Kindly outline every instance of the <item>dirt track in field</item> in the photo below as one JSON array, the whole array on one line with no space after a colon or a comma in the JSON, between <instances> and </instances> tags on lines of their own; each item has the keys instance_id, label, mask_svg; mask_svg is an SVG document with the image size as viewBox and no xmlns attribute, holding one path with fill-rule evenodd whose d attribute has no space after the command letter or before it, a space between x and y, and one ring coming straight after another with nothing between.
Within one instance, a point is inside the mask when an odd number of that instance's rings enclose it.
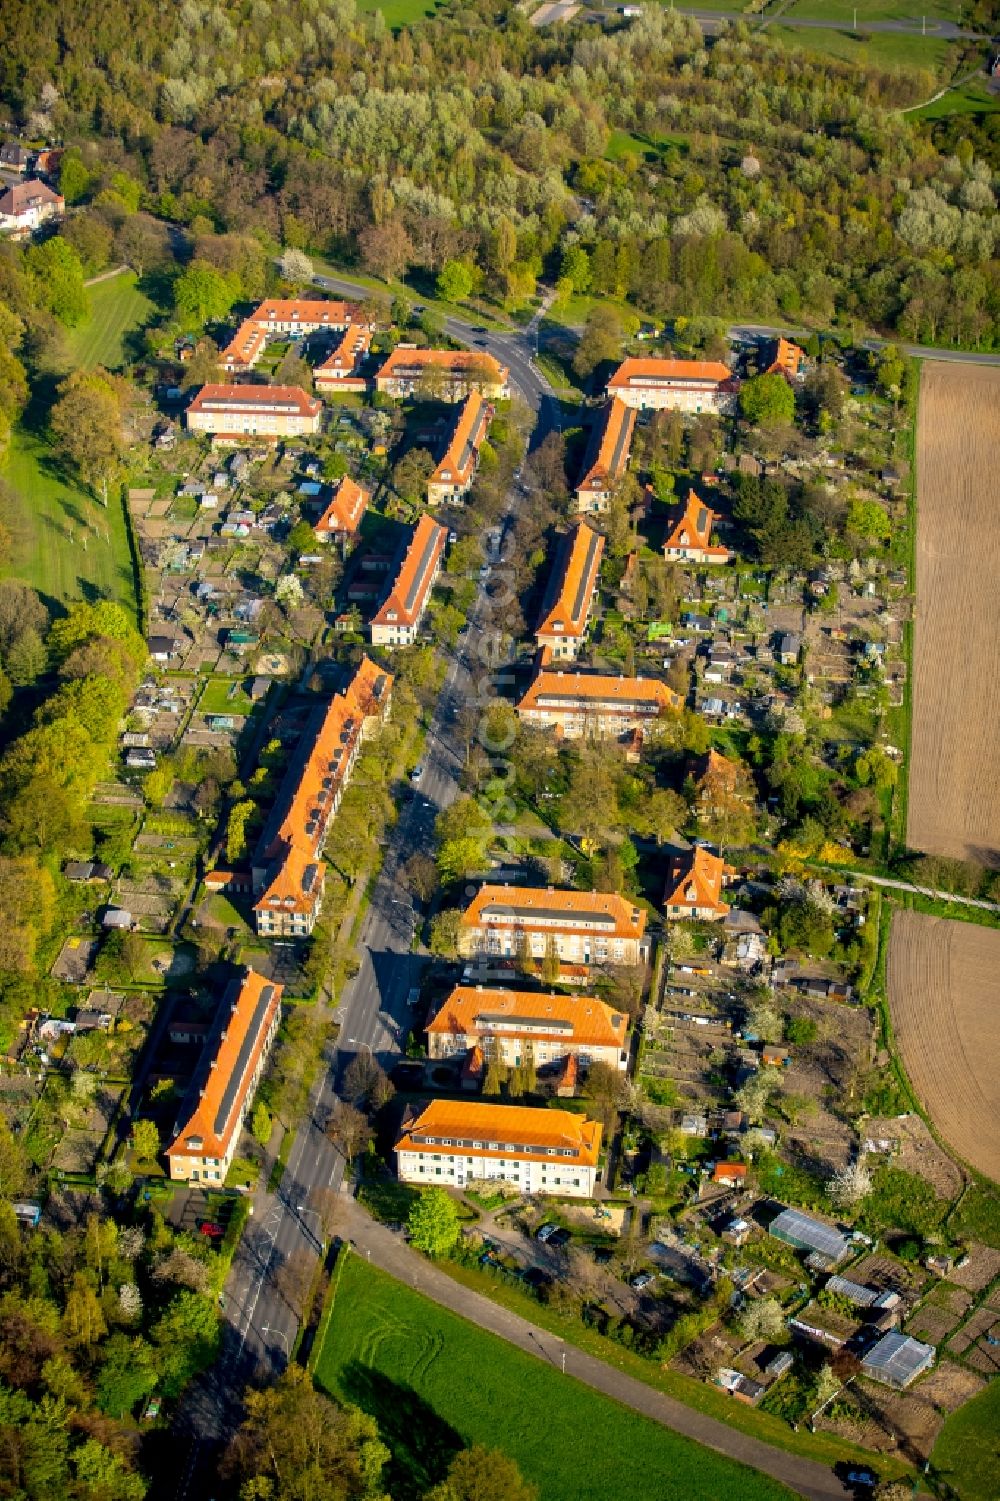
<instances>
[{"instance_id":1,"label":"dirt track in field","mask_svg":"<svg viewBox=\"0 0 1000 1501\"><path fill-rule=\"evenodd\" d=\"M914 1089L944 1139L960 1157L991 1178L1000 1182L1000 1028L996 1025L1000 1006L1000 931L903 910L893 917L888 956L887 985L892 1022L899 1052Z\"/></svg>"},{"instance_id":2,"label":"dirt track in field","mask_svg":"<svg viewBox=\"0 0 1000 1501\"><path fill-rule=\"evenodd\" d=\"M922 372L917 441L917 546L912 735L909 781L907 841L912 849L1000 868L1000 483L996 464L1000 447L1000 369L926 362Z\"/></svg>"}]
</instances>

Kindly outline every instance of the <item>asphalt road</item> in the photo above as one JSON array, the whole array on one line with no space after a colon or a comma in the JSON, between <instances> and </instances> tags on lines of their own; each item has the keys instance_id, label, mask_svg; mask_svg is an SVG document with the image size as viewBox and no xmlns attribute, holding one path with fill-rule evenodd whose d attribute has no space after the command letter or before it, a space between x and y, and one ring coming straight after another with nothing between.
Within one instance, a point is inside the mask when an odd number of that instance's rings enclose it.
<instances>
[{"instance_id":1,"label":"asphalt road","mask_svg":"<svg viewBox=\"0 0 1000 1501\"><path fill-rule=\"evenodd\" d=\"M964 29L950 20L937 20L917 14L913 18L905 19L869 21L865 18L863 4L858 5L858 24L856 28L842 20L810 18L786 14L782 11L752 17L738 10L729 11L707 10L697 8L675 7L680 13L717 28L719 21L733 22L742 21L762 31L771 23L790 28L853 31L860 33L893 33L948 40L963 39L989 41L988 36Z\"/></svg>"}]
</instances>

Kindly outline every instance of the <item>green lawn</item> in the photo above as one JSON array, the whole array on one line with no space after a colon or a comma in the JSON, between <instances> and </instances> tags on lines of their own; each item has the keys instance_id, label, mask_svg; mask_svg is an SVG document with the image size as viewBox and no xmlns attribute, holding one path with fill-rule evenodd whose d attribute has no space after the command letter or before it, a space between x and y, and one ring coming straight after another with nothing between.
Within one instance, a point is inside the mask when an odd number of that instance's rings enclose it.
<instances>
[{"instance_id":1,"label":"green lawn","mask_svg":"<svg viewBox=\"0 0 1000 1501\"><path fill-rule=\"evenodd\" d=\"M980 1395L946 1420L932 1454L931 1465L936 1480L944 1481L949 1488L947 1493L964 1501L995 1501L1000 1494L1000 1380L995 1379Z\"/></svg>"},{"instance_id":2,"label":"green lawn","mask_svg":"<svg viewBox=\"0 0 1000 1501\"><path fill-rule=\"evenodd\" d=\"M610 161L619 161L626 153L644 158L659 156L667 147L675 147L679 150L686 151L688 144L687 138L683 136L661 135L646 137L636 136L624 130L619 129L611 131L604 157Z\"/></svg>"},{"instance_id":3,"label":"green lawn","mask_svg":"<svg viewBox=\"0 0 1000 1501\"><path fill-rule=\"evenodd\" d=\"M12 536L11 553L0 573L26 580L51 600L65 602L98 596L134 603L134 587L123 508L117 495L112 492L107 508L53 468L49 446L36 436L17 429L12 438L2 476L12 493L12 502L3 519Z\"/></svg>"},{"instance_id":4,"label":"green lawn","mask_svg":"<svg viewBox=\"0 0 1000 1501\"><path fill-rule=\"evenodd\" d=\"M933 20L958 21L961 17L962 6L959 0L933 0L925 6L910 0L796 0L783 14L790 17L825 20L833 24L843 23L853 27L856 14L859 27L868 22L891 20L906 20L919 24L925 14L929 25Z\"/></svg>"},{"instance_id":5,"label":"green lawn","mask_svg":"<svg viewBox=\"0 0 1000 1501\"><path fill-rule=\"evenodd\" d=\"M984 80L976 78L954 89L950 90L939 99L910 113L908 118L930 120L946 118L957 114L988 114L1000 110L1000 96L990 93Z\"/></svg>"},{"instance_id":6,"label":"green lawn","mask_svg":"<svg viewBox=\"0 0 1000 1501\"><path fill-rule=\"evenodd\" d=\"M776 39L786 46L852 62L886 69L899 68L924 71L944 80L952 74L955 44L927 36L887 33L868 34L860 37L835 29L797 29L776 24L768 28L766 35Z\"/></svg>"},{"instance_id":7,"label":"green lawn","mask_svg":"<svg viewBox=\"0 0 1000 1501\"><path fill-rule=\"evenodd\" d=\"M206 686L198 705L199 712L203 714L238 716L248 716L252 711L253 705L252 701L242 688L242 684L229 679L213 679Z\"/></svg>"},{"instance_id":8,"label":"green lawn","mask_svg":"<svg viewBox=\"0 0 1000 1501\"><path fill-rule=\"evenodd\" d=\"M135 272L128 271L87 288L91 309L89 318L67 336L76 363L85 368L101 365L112 370L119 368L128 357L123 343L128 332L148 324L155 311L154 304L137 288Z\"/></svg>"},{"instance_id":9,"label":"green lawn","mask_svg":"<svg viewBox=\"0 0 1000 1501\"><path fill-rule=\"evenodd\" d=\"M746 1501L790 1495L782 1486L654 1424L445 1310L353 1256L343 1265L328 1333L315 1371L318 1382L337 1396L356 1402L375 1416L395 1459L388 1486L397 1501L406 1501L439 1480L455 1448L477 1442L509 1452L547 1501L606 1501L627 1495L630 1501L717 1501L726 1496Z\"/></svg>"},{"instance_id":10,"label":"green lawn","mask_svg":"<svg viewBox=\"0 0 1000 1501\"><path fill-rule=\"evenodd\" d=\"M395 30L405 26L413 26L426 19L433 17L442 0L358 0L358 10L366 14L381 10L388 28Z\"/></svg>"}]
</instances>

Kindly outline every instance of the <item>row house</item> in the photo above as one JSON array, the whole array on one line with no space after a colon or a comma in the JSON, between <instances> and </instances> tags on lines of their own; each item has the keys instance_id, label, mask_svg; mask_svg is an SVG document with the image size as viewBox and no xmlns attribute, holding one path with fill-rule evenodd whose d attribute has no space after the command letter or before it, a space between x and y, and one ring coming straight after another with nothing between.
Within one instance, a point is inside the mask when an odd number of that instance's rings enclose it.
<instances>
[{"instance_id":1,"label":"row house","mask_svg":"<svg viewBox=\"0 0 1000 1501\"><path fill-rule=\"evenodd\" d=\"M540 961L552 952L564 966L615 964L633 966L646 961L649 951L645 912L618 894L483 884L460 917L459 950L462 957L496 956Z\"/></svg>"},{"instance_id":2,"label":"row house","mask_svg":"<svg viewBox=\"0 0 1000 1501\"><path fill-rule=\"evenodd\" d=\"M201 1058L166 1153L171 1180L222 1185L230 1168L241 1131L278 1030L283 987L248 969L243 976L232 980L223 995L209 1034L205 1038Z\"/></svg>"},{"instance_id":3,"label":"row house","mask_svg":"<svg viewBox=\"0 0 1000 1501\"><path fill-rule=\"evenodd\" d=\"M407 398L417 393L452 402L463 401L472 391L492 401L509 397L509 368L484 351L427 349L404 343L397 346L389 355L375 376L376 391L397 398Z\"/></svg>"},{"instance_id":4,"label":"row house","mask_svg":"<svg viewBox=\"0 0 1000 1501\"><path fill-rule=\"evenodd\" d=\"M695 845L685 852L676 854L669 860L664 898L664 904L667 917L674 920L718 921L724 919L731 909L722 899L724 884L735 872L724 860L701 845Z\"/></svg>"},{"instance_id":5,"label":"row house","mask_svg":"<svg viewBox=\"0 0 1000 1501\"><path fill-rule=\"evenodd\" d=\"M666 713L679 711L683 705L681 697L665 683L651 678L617 676L549 669L542 664L517 707L517 713L522 722L538 728L552 729L565 738L623 738L644 734Z\"/></svg>"},{"instance_id":6,"label":"row house","mask_svg":"<svg viewBox=\"0 0 1000 1501\"><path fill-rule=\"evenodd\" d=\"M314 385L317 390L328 393L366 392L369 380L359 372L371 346L373 331L369 325L353 324L346 329L330 354L313 372Z\"/></svg>"},{"instance_id":7,"label":"row house","mask_svg":"<svg viewBox=\"0 0 1000 1501\"><path fill-rule=\"evenodd\" d=\"M354 537L359 529L362 518L371 501L371 493L349 476L345 475L336 484L329 503L316 523L314 529L317 540L322 542L333 539L346 541Z\"/></svg>"},{"instance_id":8,"label":"row house","mask_svg":"<svg viewBox=\"0 0 1000 1501\"><path fill-rule=\"evenodd\" d=\"M627 357L608 381L607 395L640 410L676 410L690 414L708 413L719 414L733 410L738 386L727 366L722 362L657 358L646 359Z\"/></svg>"},{"instance_id":9,"label":"row house","mask_svg":"<svg viewBox=\"0 0 1000 1501\"><path fill-rule=\"evenodd\" d=\"M270 299L261 303L250 316L243 321L233 338L220 355L220 363L227 372L244 373L253 369L263 353L269 341L276 338L296 338L322 331L341 332L354 324L365 322L357 305L341 301L294 298L290 299Z\"/></svg>"},{"instance_id":10,"label":"row house","mask_svg":"<svg viewBox=\"0 0 1000 1501\"><path fill-rule=\"evenodd\" d=\"M274 443L284 437L312 436L319 432L323 407L321 402L298 387L208 384L202 387L188 407L185 415L188 430L212 434L216 442L239 442L248 436Z\"/></svg>"},{"instance_id":11,"label":"row house","mask_svg":"<svg viewBox=\"0 0 1000 1501\"><path fill-rule=\"evenodd\" d=\"M435 583L440 572L447 538L447 530L425 513L419 520L400 563L388 595L371 621L370 631L373 644L387 647L408 646L415 641Z\"/></svg>"},{"instance_id":12,"label":"row house","mask_svg":"<svg viewBox=\"0 0 1000 1501\"><path fill-rule=\"evenodd\" d=\"M481 986L456 986L427 1026L429 1059L445 1059L468 1054L478 1048L485 1058L492 1056L506 1067L520 1067L530 1058L538 1068L560 1063L572 1055L585 1068L596 1062L624 1072L628 1059L628 1017L594 997L489 988Z\"/></svg>"},{"instance_id":13,"label":"row house","mask_svg":"<svg viewBox=\"0 0 1000 1501\"><path fill-rule=\"evenodd\" d=\"M562 1197L592 1198L600 1173L601 1124L569 1111L489 1104L476 1102L433 1100L414 1118L405 1121L396 1146L398 1176L404 1183L460 1188L484 1180L511 1184L523 1194L556 1194Z\"/></svg>"},{"instance_id":14,"label":"row house","mask_svg":"<svg viewBox=\"0 0 1000 1501\"><path fill-rule=\"evenodd\" d=\"M64 198L39 179L31 179L11 185L0 196L0 233L8 234L15 239L26 238L44 224L63 217L65 213Z\"/></svg>"},{"instance_id":15,"label":"row house","mask_svg":"<svg viewBox=\"0 0 1000 1501\"><path fill-rule=\"evenodd\" d=\"M602 408L592 427L582 475L576 487L576 511L585 514L597 514L607 510L613 494L624 478L629 462L636 419L636 410L615 396Z\"/></svg>"},{"instance_id":16,"label":"row house","mask_svg":"<svg viewBox=\"0 0 1000 1501\"><path fill-rule=\"evenodd\" d=\"M727 548L711 541L712 529L717 518L716 513L703 503L692 489L689 493L683 512L670 529L663 545L664 558L670 561L690 562L698 564L726 564L732 559L732 552Z\"/></svg>"},{"instance_id":17,"label":"row house","mask_svg":"<svg viewBox=\"0 0 1000 1501\"><path fill-rule=\"evenodd\" d=\"M252 870L255 929L263 937L305 937L313 930L321 908L326 883L321 857L328 829L337 812L363 742L388 716L393 678L365 656L344 692L336 694L327 707L316 714L286 775L279 797L262 835Z\"/></svg>"},{"instance_id":18,"label":"row house","mask_svg":"<svg viewBox=\"0 0 1000 1501\"><path fill-rule=\"evenodd\" d=\"M471 488L478 466L480 449L493 415L493 407L485 402L478 391L473 391L465 399L447 442L444 452L428 480L427 493L428 504L435 505L462 500Z\"/></svg>"},{"instance_id":19,"label":"row house","mask_svg":"<svg viewBox=\"0 0 1000 1501\"><path fill-rule=\"evenodd\" d=\"M538 648L548 648L554 659L575 660L583 643L596 590L605 543L604 537L585 522L577 522L561 539L543 602L540 620L535 633Z\"/></svg>"}]
</instances>

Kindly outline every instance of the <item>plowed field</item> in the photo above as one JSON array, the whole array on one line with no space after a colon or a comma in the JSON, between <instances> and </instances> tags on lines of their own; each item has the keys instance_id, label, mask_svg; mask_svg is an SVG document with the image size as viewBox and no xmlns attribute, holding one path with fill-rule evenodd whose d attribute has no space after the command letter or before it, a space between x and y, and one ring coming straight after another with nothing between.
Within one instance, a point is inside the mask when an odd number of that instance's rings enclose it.
<instances>
[{"instance_id":1,"label":"plowed field","mask_svg":"<svg viewBox=\"0 0 1000 1501\"><path fill-rule=\"evenodd\" d=\"M888 957L887 982L893 1028L900 1055L916 1093L945 1140L967 1163L1000 1182L1000 1029L996 1026L1000 1005L1000 931L901 910L893 918Z\"/></svg>"},{"instance_id":2,"label":"plowed field","mask_svg":"<svg viewBox=\"0 0 1000 1501\"><path fill-rule=\"evenodd\" d=\"M930 362L924 364L921 381L917 451L917 533L913 708L907 839L911 849L1000 868L1000 618L997 603L1000 574L1000 511L996 462L1000 446L1000 369Z\"/></svg>"}]
</instances>

